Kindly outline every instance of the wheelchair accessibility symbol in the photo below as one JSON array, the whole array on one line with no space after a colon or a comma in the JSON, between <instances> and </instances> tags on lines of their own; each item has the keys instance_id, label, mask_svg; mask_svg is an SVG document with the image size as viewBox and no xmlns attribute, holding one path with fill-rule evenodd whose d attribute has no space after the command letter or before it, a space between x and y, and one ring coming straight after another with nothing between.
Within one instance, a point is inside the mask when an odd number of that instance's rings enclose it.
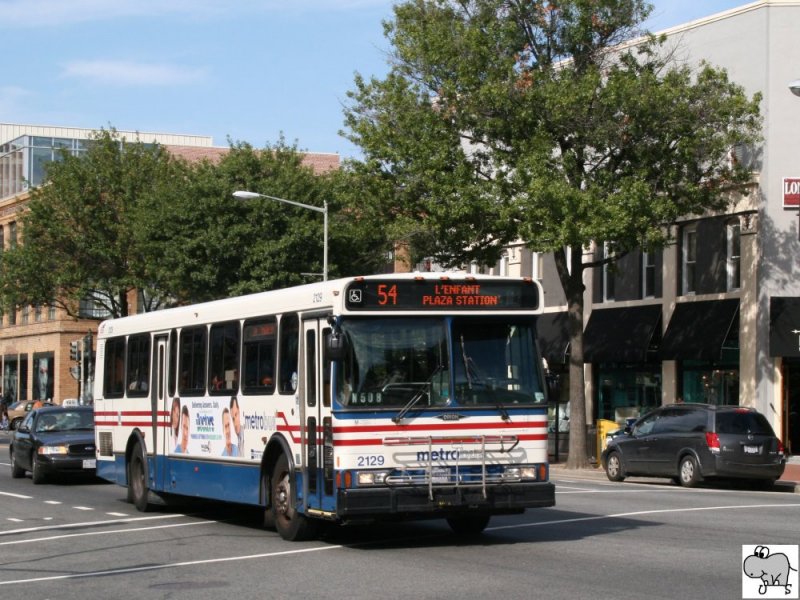
<instances>
[{"instance_id":1,"label":"wheelchair accessibility symbol","mask_svg":"<svg viewBox=\"0 0 800 600\"><path fill-rule=\"evenodd\" d=\"M360 304L362 301L362 290L358 289L350 289L349 292L348 299L350 303Z\"/></svg>"}]
</instances>

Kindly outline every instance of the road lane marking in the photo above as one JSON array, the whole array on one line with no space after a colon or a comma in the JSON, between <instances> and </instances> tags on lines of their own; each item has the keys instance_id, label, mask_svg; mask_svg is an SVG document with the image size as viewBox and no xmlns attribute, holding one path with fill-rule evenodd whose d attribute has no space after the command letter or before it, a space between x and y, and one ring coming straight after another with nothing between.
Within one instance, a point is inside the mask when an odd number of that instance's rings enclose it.
<instances>
[{"instance_id":1,"label":"road lane marking","mask_svg":"<svg viewBox=\"0 0 800 600\"><path fill-rule=\"evenodd\" d=\"M106 514L110 516L123 517L127 517L128 515L127 513L111 512L107 512Z\"/></svg>"},{"instance_id":2,"label":"road lane marking","mask_svg":"<svg viewBox=\"0 0 800 600\"><path fill-rule=\"evenodd\" d=\"M602 515L550 521L542 521L533 523L491 527L487 527L485 531L496 531L508 529L525 528L552 525L557 525L591 521L609 519L648 515L716 510L745 509L766 508L800 507L800 503L789 503L785 504L767 504L745 505L736 505L705 507L696 507L672 509L659 509Z\"/></svg>"},{"instance_id":3,"label":"road lane marking","mask_svg":"<svg viewBox=\"0 0 800 600\"><path fill-rule=\"evenodd\" d=\"M61 575L4 581L0 581L0 586L62 580L99 577L185 567L279 557L323 551L363 546L373 544L377 542L366 542L346 545L323 546L250 555L215 558L144 566L113 569L76 574ZM696 508L661 509L566 519L505 526L489 527L485 531L497 531L501 530L565 524L652 514L738 509L800 507L800 503L796 504L783 504L734 505ZM451 534L439 533L424 537L438 537ZM419 535L413 539L419 539Z\"/></svg>"},{"instance_id":4,"label":"road lane marking","mask_svg":"<svg viewBox=\"0 0 800 600\"><path fill-rule=\"evenodd\" d=\"M61 505L62 503L63 502L52 500L47 500L46 499L45 504L56 505Z\"/></svg>"},{"instance_id":5,"label":"road lane marking","mask_svg":"<svg viewBox=\"0 0 800 600\"><path fill-rule=\"evenodd\" d=\"M120 523L177 518L187 517L187 515L178 513L179 514L172 514L143 517L86 522L46 526L47 527L35 527L5 531L0 531L0 537L17 534L48 530L65 529L72 529L90 526L107 525Z\"/></svg>"},{"instance_id":6,"label":"road lane marking","mask_svg":"<svg viewBox=\"0 0 800 600\"><path fill-rule=\"evenodd\" d=\"M10 492L0 492L0 496L6 496L19 499L31 499L34 497L25 495L9 493Z\"/></svg>"},{"instance_id":7,"label":"road lane marking","mask_svg":"<svg viewBox=\"0 0 800 600\"><path fill-rule=\"evenodd\" d=\"M212 524L219 521L196 521L198 522L183 523L134 528L121 529L97 532L87 532L57 535L19 540L0 542L0 546L5 546L25 544L37 542L58 540L77 537L84 537L134 532L192 526Z\"/></svg>"},{"instance_id":8,"label":"road lane marking","mask_svg":"<svg viewBox=\"0 0 800 600\"><path fill-rule=\"evenodd\" d=\"M84 511L90 511L94 510L94 509L90 507L80 506L74 506L73 508L77 510Z\"/></svg>"},{"instance_id":9,"label":"road lane marking","mask_svg":"<svg viewBox=\"0 0 800 600\"><path fill-rule=\"evenodd\" d=\"M233 557L227 557L180 562L157 565L150 565L139 567L132 567L90 572L81 574L74 574L5 581L0 581L0 586L18 584L96 577L105 577L113 575L152 571L183 567L249 560L279 557L347 548L345 545L335 545L331 546L322 546L258 554Z\"/></svg>"}]
</instances>

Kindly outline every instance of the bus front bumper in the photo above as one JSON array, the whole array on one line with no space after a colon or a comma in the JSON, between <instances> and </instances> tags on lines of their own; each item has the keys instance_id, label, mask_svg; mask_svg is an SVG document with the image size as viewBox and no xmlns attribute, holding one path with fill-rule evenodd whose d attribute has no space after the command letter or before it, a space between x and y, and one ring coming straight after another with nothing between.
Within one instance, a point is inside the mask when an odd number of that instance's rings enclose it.
<instances>
[{"instance_id":1,"label":"bus front bumper","mask_svg":"<svg viewBox=\"0 0 800 600\"><path fill-rule=\"evenodd\" d=\"M338 490L337 517L344 519L351 517L378 517L392 515L442 517L474 510L491 514L518 513L527 508L551 507L555 505L555 486L549 482L536 482L493 485L487 486L485 498L481 487L446 486L433 488L431 500L429 487L409 486L342 489Z\"/></svg>"}]
</instances>

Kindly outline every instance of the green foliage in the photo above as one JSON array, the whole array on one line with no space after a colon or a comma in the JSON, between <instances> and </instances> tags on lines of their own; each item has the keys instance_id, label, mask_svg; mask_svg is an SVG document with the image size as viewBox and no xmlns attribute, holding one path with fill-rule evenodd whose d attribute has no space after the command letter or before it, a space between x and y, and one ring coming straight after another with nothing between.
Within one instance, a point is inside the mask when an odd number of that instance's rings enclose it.
<instances>
[{"instance_id":1,"label":"green foliage","mask_svg":"<svg viewBox=\"0 0 800 600\"><path fill-rule=\"evenodd\" d=\"M412 252L426 252L447 265L460 266L474 259L492 265L503 245L522 238L534 251L553 252L569 308L571 428L581 432L586 422L583 389L583 270L598 265L582 262L583 250L594 242L614 241L617 256L636 248L653 249L669 242L669 225L682 216L723 209L751 178L748 166L729 161L730 151L738 145L752 146L760 140L759 94L751 98L721 70L704 63L695 69L674 63L663 42L640 28L653 7L643 0L408 0L395 6L393 19L384 28L394 50L389 73L384 79L357 77L345 118L349 138L363 149L364 159L351 169L362 177L372 177L384 194L368 197L374 208L362 210L390 220L385 230L413 243ZM570 466L585 465L585 440L581 434L570 438ZM571 248L571 265L564 249Z\"/></svg>"},{"instance_id":2,"label":"green foliage","mask_svg":"<svg viewBox=\"0 0 800 600\"><path fill-rule=\"evenodd\" d=\"M141 199L153 192L155 182L170 178L174 164L160 146L126 142L113 130L102 130L90 141L84 157L63 153L60 160L48 164L46 184L32 191L27 213L21 219L22 243L2 254L0 290L5 308L25 304L56 304L66 308L70 314L77 315L79 301L90 296L114 315L127 315L127 292L144 284L149 272L139 248L130 242L135 236L136 223L131 217Z\"/></svg>"},{"instance_id":3,"label":"green foliage","mask_svg":"<svg viewBox=\"0 0 800 600\"><path fill-rule=\"evenodd\" d=\"M242 202L232 197L233 191L243 189L321 207L327 199L329 206L329 276L352 275L378 271L386 259L385 233L346 209L341 197L354 197L357 186L342 172L319 176L303 163L303 154L283 141L259 151L244 143L235 143L220 161L190 163L174 158L161 146L126 142L113 130L100 132L91 142L85 156L66 156L48 166L46 183L33 191L23 222L22 244L2 254L0 265L0 294L6 307L27 304L58 304L77 317L80 301L90 296L114 316L128 315L128 291L143 291L147 310L318 281L323 261L323 219L320 213L262 198Z\"/></svg>"}]
</instances>

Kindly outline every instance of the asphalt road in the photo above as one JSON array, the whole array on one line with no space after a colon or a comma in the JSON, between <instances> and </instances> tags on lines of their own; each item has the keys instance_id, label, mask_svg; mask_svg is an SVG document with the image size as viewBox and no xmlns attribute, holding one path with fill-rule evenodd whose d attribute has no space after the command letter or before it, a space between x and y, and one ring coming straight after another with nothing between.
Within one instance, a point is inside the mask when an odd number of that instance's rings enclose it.
<instances>
[{"instance_id":1,"label":"asphalt road","mask_svg":"<svg viewBox=\"0 0 800 600\"><path fill-rule=\"evenodd\" d=\"M688 490L663 481L613 483L568 472L556 472L557 507L493 519L483 536L466 540L453 535L443 520L330 529L320 541L287 543L275 533L260 529L258 510L215 504L160 507L152 513L138 513L125 500L125 489L91 480L33 485L30 478L11 480L7 446L0 444L0 599L187 598L198 600L225 598L431 598L676 599L681 598L728 599L742 597L742 545L800 544L800 495L713 487Z\"/></svg>"}]
</instances>

